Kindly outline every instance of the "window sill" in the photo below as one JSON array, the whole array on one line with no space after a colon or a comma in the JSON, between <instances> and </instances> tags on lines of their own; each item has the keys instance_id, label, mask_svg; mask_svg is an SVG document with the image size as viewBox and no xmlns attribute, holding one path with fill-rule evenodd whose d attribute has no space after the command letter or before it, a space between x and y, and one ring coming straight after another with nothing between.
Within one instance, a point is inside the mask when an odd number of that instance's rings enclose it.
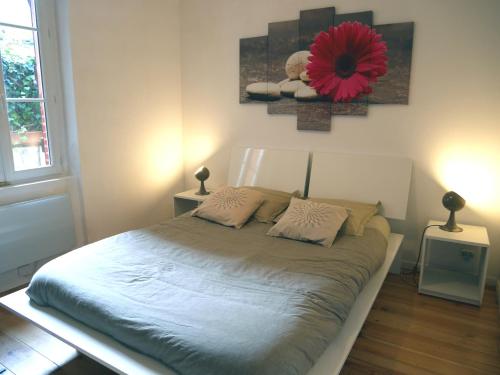
<instances>
[{"instance_id":1,"label":"window sill","mask_svg":"<svg viewBox=\"0 0 500 375\"><path fill-rule=\"evenodd\" d=\"M69 191L70 187L73 183L75 177L69 176L60 177L33 182L14 184L10 185L0 186L0 206L41 198L51 195L64 193Z\"/></svg>"}]
</instances>

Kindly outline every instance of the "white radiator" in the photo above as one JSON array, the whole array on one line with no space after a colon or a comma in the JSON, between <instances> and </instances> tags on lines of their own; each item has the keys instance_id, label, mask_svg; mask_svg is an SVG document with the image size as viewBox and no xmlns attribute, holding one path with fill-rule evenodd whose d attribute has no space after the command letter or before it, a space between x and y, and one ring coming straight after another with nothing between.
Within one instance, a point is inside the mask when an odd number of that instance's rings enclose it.
<instances>
[{"instance_id":1,"label":"white radiator","mask_svg":"<svg viewBox=\"0 0 500 375\"><path fill-rule=\"evenodd\" d=\"M50 257L72 250L76 246L75 230L70 199L68 195L64 194L10 205L0 206L0 273Z\"/></svg>"}]
</instances>

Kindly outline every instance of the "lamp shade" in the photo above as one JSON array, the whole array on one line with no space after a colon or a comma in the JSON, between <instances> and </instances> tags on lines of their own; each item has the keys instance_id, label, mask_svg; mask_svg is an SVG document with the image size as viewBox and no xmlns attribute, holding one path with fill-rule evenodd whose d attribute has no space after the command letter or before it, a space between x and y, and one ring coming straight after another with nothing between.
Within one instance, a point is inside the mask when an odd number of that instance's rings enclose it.
<instances>
[{"instance_id":1,"label":"lamp shade","mask_svg":"<svg viewBox=\"0 0 500 375\"><path fill-rule=\"evenodd\" d=\"M448 191L450 192L445 193L442 199L442 203L444 207L448 209L450 213L448 220L446 224L440 226L440 229L447 231L454 232L460 232L464 230L457 226L455 219L455 212L461 210L465 205L465 200L460 195L453 191Z\"/></svg>"}]
</instances>

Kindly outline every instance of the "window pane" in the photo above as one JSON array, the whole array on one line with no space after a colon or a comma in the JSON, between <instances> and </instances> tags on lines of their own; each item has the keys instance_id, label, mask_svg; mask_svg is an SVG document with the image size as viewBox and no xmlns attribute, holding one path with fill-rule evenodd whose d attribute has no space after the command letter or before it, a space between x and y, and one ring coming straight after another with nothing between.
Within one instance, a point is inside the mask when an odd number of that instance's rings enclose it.
<instances>
[{"instance_id":1,"label":"window pane","mask_svg":"<svg viewBox=\"0 0 500 375\"><path fill-rule=\"evenodd\" d=\"M13 27L0 26L0 51L5 87L5 93L8 98L43 98L43 91L39 82L41 82L41 73L39 61L37 41L37 33L29 30L20 29Z\"/></svg>"},{"instance_id":2,"label":"window pane","mask_svg":"<svg viewBox=\"0 0 500 375\"><path fill-rule=\"evenodd\" d=\"M34 4L33 0L0 0L0 23L6 23L30 27L36 27L36 18L34 15Z\"/></svg>"},{"instance_id":3,"label":"window pane","mask_svg":"<svg viewBox=\"0 0 500 375\"><path fill-rule=\"evenodd\" d=\"M14 167L16 171L51 166L44 103L42 102L8 102L8 117L10 130L12 149L14 160Z\"/></svg>"}]
</instances>

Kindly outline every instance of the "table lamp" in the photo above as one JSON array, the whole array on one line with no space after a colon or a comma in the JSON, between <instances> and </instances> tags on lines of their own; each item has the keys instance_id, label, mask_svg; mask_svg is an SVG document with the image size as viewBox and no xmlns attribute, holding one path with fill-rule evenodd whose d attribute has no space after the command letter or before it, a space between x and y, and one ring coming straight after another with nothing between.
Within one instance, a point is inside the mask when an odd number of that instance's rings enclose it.
<instances>
[{"instance_id":1,"label":"table lamp","mask_svg":"<svg viewBox=\"0 0 500 375\"><path fill-rule=\"evenodd\" d=\"M202 166L195 172L195 176L200 182L200 187L198 192L196 192L196 195L206 195L210 194L205 188L204 183L205 179L206 181L210 175L209 169L204 166Z\"/></svg>"},{"instance_id":2,"label":"table lamp","mask_svg":"<svg viewBox=\"0 0 500 375\"><path fill-rule=\"evenodd\" d=\"M461 232L464 230L457 226L455 219L455 212L461 209L465 206L465 201L460 195L453 191L448 191L450 192L445 193L442 199L442 203L444 207L451 211L447 223L444 225L440 225L439 228L446 231L453 232Z\"/></svg>"}]
</instances>

